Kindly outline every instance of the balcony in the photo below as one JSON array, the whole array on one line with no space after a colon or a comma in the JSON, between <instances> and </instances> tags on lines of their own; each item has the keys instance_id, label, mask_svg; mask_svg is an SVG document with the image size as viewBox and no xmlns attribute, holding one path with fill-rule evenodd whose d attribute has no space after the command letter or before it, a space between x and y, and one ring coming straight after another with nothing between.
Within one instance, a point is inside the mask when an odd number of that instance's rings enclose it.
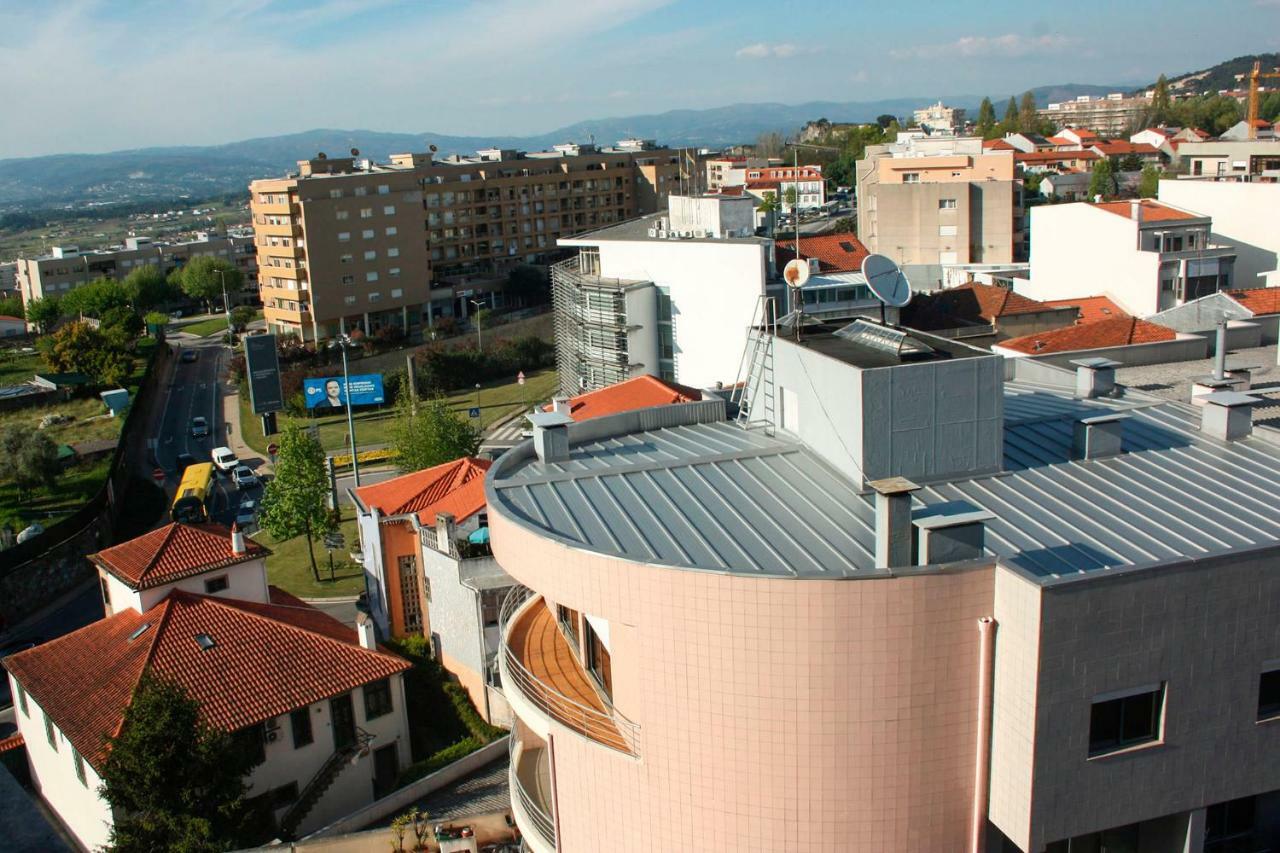
<instances>
[{"instance_id":1,"label":"balcony","mask_svg":"<svg viewBox=\"0 0 1280 853\"><path fill-rule=\"evenodd\" d=\"M605 746L631 756L639 756L639 727L606 702L585 670L540 596L523 587L514 587L504 603L500 619L502 642L499 657L501 677L514 711L535 729L542 723L540 734L546 736L552 722ZM535 717L527 720L521 713L522 707L530 710Z\"/></svg>"},{"instance_id":2,"label":"balcony","mask_svg":"<svg viewBox=\"0 0 1280 853\"><path fill-rule=\"evenodd\" d=\"M527 848L534 853L551 853L557 849L550 771L550 755L545 743L521 736L517 725L510 738L511 752L509 768L509 785L513 815Z\"/></svg>"}]
</instances>

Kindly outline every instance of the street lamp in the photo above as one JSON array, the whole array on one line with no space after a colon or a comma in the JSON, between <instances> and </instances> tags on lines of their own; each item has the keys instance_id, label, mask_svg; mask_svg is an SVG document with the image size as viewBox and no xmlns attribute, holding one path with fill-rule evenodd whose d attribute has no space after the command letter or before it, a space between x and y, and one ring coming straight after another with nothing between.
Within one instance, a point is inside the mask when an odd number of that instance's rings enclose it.
<instances>
[{"instance_id":1,"label":"street lamp","mask_svg":"<svg viewBox=\"0 0 1280 853\"><path fill-rule=\"evenodd\" d=\"M483 352L481 323L479 311L484 307L484 303L474 299L469 299L468 302L476 308L475 317L476 315L476 326L478 342L478 351Z\"/></svg>"},{"instance_id":2,"label":"street lamp","mask_svg":"<svg viewBox=\"0 0 1280 853\"><path fill-rule=\"evenodd\" d=\"M355 433L350 394L347 352L348 347L358 346L344 333L330 339L329 348L338 347L341 352L343 371L343 385L345 397L345 405L350 439L354 486L358 488L360 484L360 480L358 464L358 447Z\"/></svg>"},{"instance_id":3,"label":"street lamp","mask_svg":"<svg viewBox=\"0 0 1280 853\"><path fill-rule=\"evenodd\" d=\"M228 344L233 346L234 332L232 322L228 295L225 282L225 270L219 269L216 271L220 278L224 303L224 313L226 318L228 330Z\"/></svg>"}]
</instances>

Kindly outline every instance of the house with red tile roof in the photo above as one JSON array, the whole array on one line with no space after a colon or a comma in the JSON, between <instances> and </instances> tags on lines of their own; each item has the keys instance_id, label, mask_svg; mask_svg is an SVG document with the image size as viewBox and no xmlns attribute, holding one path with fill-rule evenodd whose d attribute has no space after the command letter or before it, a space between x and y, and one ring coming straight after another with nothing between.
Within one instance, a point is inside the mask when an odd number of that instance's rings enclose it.
<instances>
[{"instance_id":1,"label":"house with red tile roof","mask_svg":"<svg viewBox=\"0 0 1280 853\"><path fill-rule=\"evenodd\" d=\"M862 262L870 252L853 232L839 232L829 234L800 236L800 256L806 259L817 259L819 269L812 271L819 274L860 271ZM775 239L775 261L779 269L796 257L794 236L790 240L779 234Z\"/></svg>"},{"instance_id":2,"label":"house with red tile roof","mask_svg":"<svg viewBox=\"0 0 1280 853\"><path fill-rule=\"evenodd\" d=\"M265 549L248 544L240 533L211 525L186 530L171 525L90 556L111 592L108 616L86 627L4 659L34 786L83 847L92 850L106 843L114 816L98 792L110 737L120 732L130 702L144 676L158 676L178 682L199 704L207 722L260 748L261 761L247 778L251 797L266 797L282 835L309 832L363 806L393 787L400 771L411 761L403 676L410 663L378 647L372 623L364 617L356 630L276 587L230 579L207 592L204 585L222 577L260 573ZM133 596L116 595L120 588L131 590Z\"/></svg>"},{"instance_id":3,"label":"house with red tile roof","mask_svg":"<svg viewBox=\"0 0 1280 853\"><path fill-rule=\"evenodd\" d=\"M779 202L784 210L792 209L786 199L789 191L794 189L796 194L796 206L801 210L820 207L826 203L825 182L820 165L802 165L798 166L778 166L748 167L745 171L744 189L746 193L763 200L767 194L772 194Z\"/></svg>"},{"instance_id":4,"label":"house with red tile roof","mask_svg":"<svg viewBox=\"0 0 1280 853\"><path fill-rule=\"evenodd\" d=\"M1109 298L1101 294L1082 298L1047 301L1041 304L1056 307L1069 307L1076 308L1078 312L1077 324L1086 324L1119 317L1128 317L1129 315Z\"/></svg>"},{"instance_id":5,"label":"house with red tile roof","mask_svg":"<svg viewBox=\"0 0 1280 853\"><path fill-rule=\"evenodd\" d=\"M1161 161L1161 152L1152 145L1144 143L1135 143L1123 140L1107 140L1094 143L1086 148L1100 157L1109 158L1115 165L1125 158L1136 157L1144 164L1160 165Z\"/></svg>"},{"instance_id":6,"label":"house with red tile roof","mask_svg":"<svg viewBox=\"0 0 1280 853\"><path fill-rule=\"evenodd\" d=\"M965 328L975 330L988 325L997 340L1017 337L1034 332L1060 328L1076 322L1078 311L1072 307L1052 306L1027 298L1006 287L973 282L961 286L928 293L917 294L901 314L901 324L922 331L947 331Z\"/></svg>"},{"instance_id":7,"label":"house with red tile roof","mask_svg":"<svg viewBox=\"0 0 1280 853\"><path fill-rule=\"evenodd\" d=\"M1026 173L1059 172L1073 170L1090 169L1099 156L1095 151L1085 150L1043 150L1028 153L1018 152L1014 154L1015 163Z\"/></svg>"},{"instance_id":8,"label":"house with red tile roof","mask_svg":"<svg viewBox=\"0 0 1280 853\"><path fill-rule=\"evenodd\" d=\"M1135 345L1173 341L1178 337L1178 333L1166 327L1133 317L1118 317L1087 324L1069 326L1051 331L1006 340L993 347L993 351L1010 357L1049 355L1101 350Z\"/></svg>"},{"instance_id":9,"label":"house with red tile roof","mask_svg":"<svg viewBox=\"0 0 1280 853\"><path fill-rule=\"evenodd\" d=\"M588 392L569 398L557 398L552 405L545 406L544 411L560 411L577 421L583 421L602 416L651 407L698 401L702 399L702 391L646 374L594 391Z\"/></svg>"},{"instance_id":10,"label":"house with red tile roof","mask_svg":"<svg viewBox=\"0 0 1280 853\"><path fill-rule=\"evenodd\" d=\"M1101 140L1100 136L1092 131L1084 128L1079 128L1070 127L1060 130L1056 137L1072 142L1083 147L1087 147Z\"/></svg>"}]
</instances>

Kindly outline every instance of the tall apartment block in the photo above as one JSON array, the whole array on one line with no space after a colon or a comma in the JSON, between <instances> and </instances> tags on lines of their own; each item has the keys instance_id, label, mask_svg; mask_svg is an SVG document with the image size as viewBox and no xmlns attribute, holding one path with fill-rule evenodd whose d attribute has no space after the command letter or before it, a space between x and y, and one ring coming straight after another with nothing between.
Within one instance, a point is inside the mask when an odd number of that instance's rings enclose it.
<instances>
[{"instance_id":1,"label":"tall apartment block","mask_svg":"<svg viewBox=\"0 0 1280 853\"><path fill-rule=\"evenodd\" d=\"M868 147L855 169L859 237L869 250L894 258L899 264L933 266L974 263L1007 263L1015 260L1015 247L1021 245L1021 182L1016 178L1014 157L1010 151L984 151L981 138L945 136L932 138L919 131L900 132L895 143Z\"/></svg>"},{"instance_id":2,"label":"tall apartment block","mask_svg":"<svg viewBox=\"0 0 1280 853\"><path fill-rule=\"evenodd\" d=\"M81 251L77 246L54 247L49 254L16 260L16 286L25 303L37 298L62 295L78 286L100 278L122 279L135 269L145 266L157 266L166 274L180 267L191 258L202 255L216 256L232 263L242 272L245 283L241 298L253 298L257 289L257 261L253 237L247 234L218 235L210 233L199 233L196 240L180 242L153 241L145 237L129 237L121 247Z\"/></svg>"},{"instance_id":3,"label":"tall apartment block","mask_svg":"<svg viewBox=\"0 0 1280 853\"><path fill-rule=\"evenodd\" d=\"M678 154L643 140L626 140L611 148L565 144L541 153L490 148L472 157L435 158L432 154L398 154L383 164L349 157L300 160L297 174L250 184L252 214L262 276L264 313L271 330L314 341L357 327L370 334L389 324L415 336L440 316L467 316L471 291L453 285L499 276L519 263L543 263L556 254L557 239L658 209L677 186L681 167Z\"/></svg>"},{"instance_id":4,"label":"tall apartment block","mask_svg":"<svg viewBox=\"0 0 1280 853\"><path fill-rule=\"evenodd\" d=\"M1087 128L1107 136L1124 137L1142 127L1151 103L1150 93L1127 98L1123 93L1114 93L1101 97L1079 96L1073 100L1048 104L1046 108L1038 110L1040 117L1050 120L1060 129L1067 127Z\"/></svg>"},{"instance_id":5,"label":"tall apartment block","mask_svg":"<svg viewBox=\"0 0 1280 853\"><path fill-rule=\"evenodd\" d=\"M1071 371L876 321L756 337L763 351L749 394L768 388L777 406L753 406L746 424L728 415L725 400L706 399L576 421L557 411L532 414L533 437L494 460L484 480L493 556L517 584L500 613L499 675L515 720L510 782L513 814L531 851L770 850L1007 853L1261 851L1280 845L1280 509L1280 442L1268 427L1252 427L1247 394L1213 394L1190 406L1116 386L1112 363L1092 358Z\"/></svg>"}]
</instances>

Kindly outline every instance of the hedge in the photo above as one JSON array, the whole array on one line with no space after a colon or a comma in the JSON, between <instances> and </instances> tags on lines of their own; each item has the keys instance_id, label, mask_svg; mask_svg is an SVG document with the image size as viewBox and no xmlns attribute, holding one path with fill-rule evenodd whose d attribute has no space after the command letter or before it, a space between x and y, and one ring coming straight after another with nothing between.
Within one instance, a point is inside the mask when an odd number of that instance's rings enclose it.
<instances>
[{"instance_id":1,"label":"hedge","mask_svg":"<svg viewBox=\"0 0 1280 853\"><path fill-rule=\"evenodd\" d=\"M360 452L357 457L361 465L368 463L389 461L399 456L399 452L393 449L388 448ZM344 468L351 466L351 454L340 454L332 457L335 468Z\"/></svg>"}]
</instances>

